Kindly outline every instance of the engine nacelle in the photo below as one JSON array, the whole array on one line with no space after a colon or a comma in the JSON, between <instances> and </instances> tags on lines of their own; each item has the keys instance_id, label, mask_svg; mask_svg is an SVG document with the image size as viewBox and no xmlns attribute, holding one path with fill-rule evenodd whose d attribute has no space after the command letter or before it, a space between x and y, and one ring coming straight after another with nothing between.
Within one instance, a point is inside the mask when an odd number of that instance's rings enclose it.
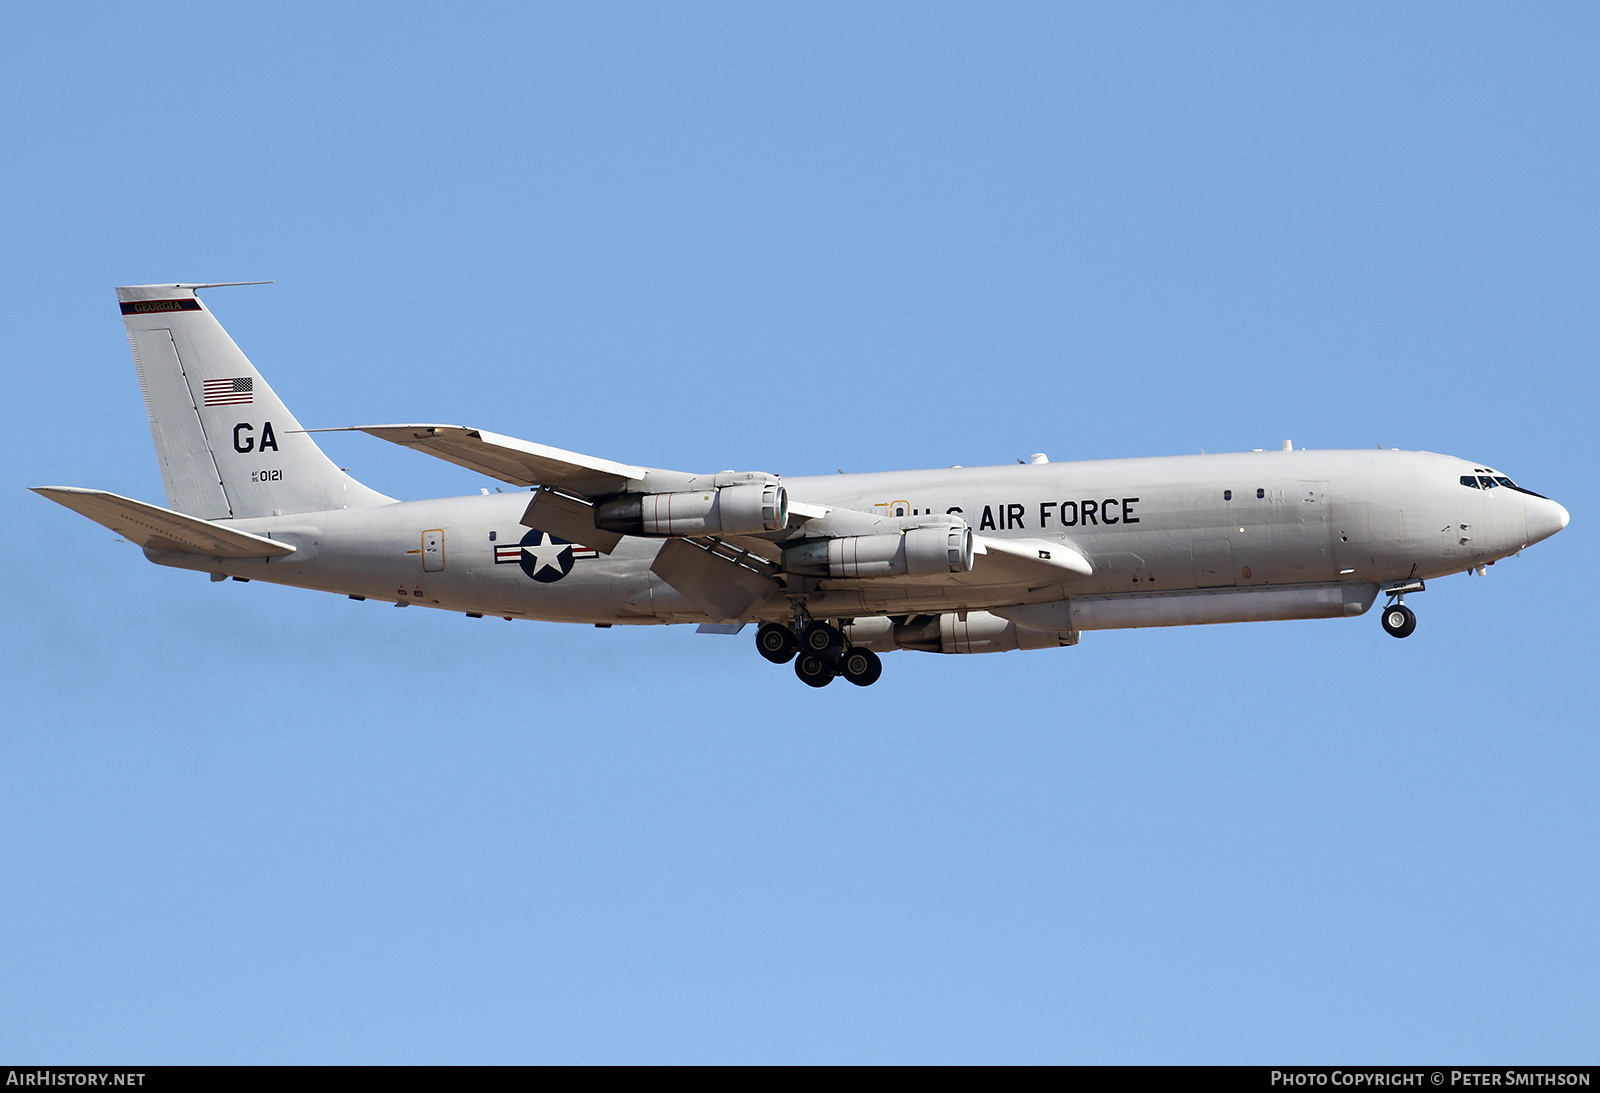
<instances>
[{"instance_id":1,"label":"engine nacelle","mask_svg":"<svg viewBox=\"0 0 1600 1093\"><path fill-rule=\"evenodd\" d=\"M850 643L883 652L899 648L949 654L965 654L1063 647L1078 644L1077 631L1044 631L1022 626L984 611L968 611L964 620L956 613L912 616L901 622L885 617L857 619L844 628Z\"/></svg>"},{"instance_id":2,"label":"engine nacelle","mask_svg":"<svg viewBox=\"0 0 1600 1093\"><path fill-rule=\"evenodd\" d=\"M875 578L907 575L915 576L970 572L973 565L973 533L964 523L951 525L913 528L901 534L885 534L834 538L804 543L784 550L784 566L787 572L821 577L844 578Z\"/></svg>"},{"instance_id":3,"label":"engine nacelle","mask_svg":"<svg viewBox=\"0 0 1600 1093\"><path fill-rule=\"evenodd\" d=\"M695 491L651 494L628 494L596 506L593 523L599 528L629 535L658 536L689 536L711 534L753 534L783 529L788 520L788 501L786 489L774 480L763 484L732 485Z\"/></svg>"}]
</instances>

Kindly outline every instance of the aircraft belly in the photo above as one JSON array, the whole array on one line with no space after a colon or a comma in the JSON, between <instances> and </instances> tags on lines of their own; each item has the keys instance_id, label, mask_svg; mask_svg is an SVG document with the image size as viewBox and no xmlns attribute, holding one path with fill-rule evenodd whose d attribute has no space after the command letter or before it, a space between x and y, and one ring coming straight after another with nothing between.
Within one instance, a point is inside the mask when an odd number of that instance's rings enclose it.
<instances>
[{"instance_id":1,"label":"aircraft belly","mask_svg":"<svg viewBox=\"0 0 1600 1093\"><path fill-rule=\"evenodd\" d=\"M679 592L647 568L638 580L629 586L631 592L620 600L617 610L622 617L664 622L683 622L702 621L706 616Z\"/></svg>"},{"instance_id":2,"label":"aircraft belly","mask_svg":"<svg viewBox=\"0 0 1600 1093\"><path fill-rule=\"evenodd\" d=\"M1068 625L1074 630L1115 629L1358 616L1370 608L1379 593L1377 584L1369 582L1351 583L1249 588L1204 589L1178 593L1148 593L1107 596L1074 597L1066 601Z\"/></svg>"}]
</instances>

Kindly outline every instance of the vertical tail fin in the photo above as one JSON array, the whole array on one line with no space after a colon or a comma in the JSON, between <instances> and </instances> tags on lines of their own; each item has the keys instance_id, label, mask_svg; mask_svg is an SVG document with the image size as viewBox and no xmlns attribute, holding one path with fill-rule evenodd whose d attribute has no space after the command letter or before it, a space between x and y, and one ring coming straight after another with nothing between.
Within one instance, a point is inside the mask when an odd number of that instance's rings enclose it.
<instances>
[{"instance_id":1,"label":"vertical tail fin","mask_svg":"<svg viewBox=\"0 0 1600 1093\"><path fill-rule=\"evenodd\" d=\"M119 286L117 293L133 352L170 509L208 519L242 518L377 505L392 500L351 479L321 451L195 294L200 285Z\"/></svg>"}]
</instances>

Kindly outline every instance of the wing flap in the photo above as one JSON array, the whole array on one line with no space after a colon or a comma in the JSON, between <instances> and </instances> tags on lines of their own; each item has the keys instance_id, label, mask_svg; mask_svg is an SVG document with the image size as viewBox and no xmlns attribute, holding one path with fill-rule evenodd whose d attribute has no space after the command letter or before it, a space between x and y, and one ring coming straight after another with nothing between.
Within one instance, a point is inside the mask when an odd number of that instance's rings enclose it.
<instances>
[{"instance_id":1,"label":"wing flap","mask_svg":"<svg viewBox=\"0 0 1600 1093\"><path fill-rule=\"evenodd\" d=\"M610 554L622 540L623 535L595 527L593 518L594 506L590 503L542 486L536 490L520 522L525 526L546 531L561 538L593 548L601 553Z\"/></svg>"},{"instance_id":2,"label":"wing flap","mask_svg":"<svg viewBox=\"0 0 1600 1093\"><path fill-rule=\"evenodd\" d=\"M174 550L214 557L239 559L274 557L294 553L294 546L104 491L69 487L35 487L33 491L106 527L140 546L160 550Z\"/></svg>"},{"instance_id":3,"label":"wing flap","mask_svg":"<svg viewBox=\"0 0 1600 1093\"><path fill-rule=\"evenodd\" d=\"M712 547L684 539L668 539L651 567L652 571L697 608L718 623L744 622L748 619L752 610L762 602L780 591L778 584L770 577L719 553Z\"/></svg>"}]
</instances>

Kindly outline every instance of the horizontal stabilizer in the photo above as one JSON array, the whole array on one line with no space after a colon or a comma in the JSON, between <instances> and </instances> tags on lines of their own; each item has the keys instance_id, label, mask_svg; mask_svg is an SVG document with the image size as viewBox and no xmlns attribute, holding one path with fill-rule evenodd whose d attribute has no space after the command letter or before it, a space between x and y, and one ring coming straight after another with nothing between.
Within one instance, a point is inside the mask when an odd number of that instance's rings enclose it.
<instances>
[{"instance_id":1,"label":"horizontal stabilizer","mask_svg":"<svg viewBox=\"0 0 1600 1093\"><path fill-rule=\"evenodd\" d=\"M97 522L140 546L158 550L173 550L221 558L262 558L291 554L295 548L289 544L222 526L213 522L104 491L69 487L36 487L33 491Z\"/></svg>"},{"instance_id":2,"label":"horizontal stabilizer","mask_svg":"<svg viewBox=\"0 0 1600 1093\"><path fill-rule=\"evenodd\" d=\"M582 494L609 494L622 491L630 480L642 479L649 469L620 463L463 426L415 424L308 430L313 432L360 431L397 444L419 450L483 474L519 486L553 485Z\"/></svg>"}]
</instances>

